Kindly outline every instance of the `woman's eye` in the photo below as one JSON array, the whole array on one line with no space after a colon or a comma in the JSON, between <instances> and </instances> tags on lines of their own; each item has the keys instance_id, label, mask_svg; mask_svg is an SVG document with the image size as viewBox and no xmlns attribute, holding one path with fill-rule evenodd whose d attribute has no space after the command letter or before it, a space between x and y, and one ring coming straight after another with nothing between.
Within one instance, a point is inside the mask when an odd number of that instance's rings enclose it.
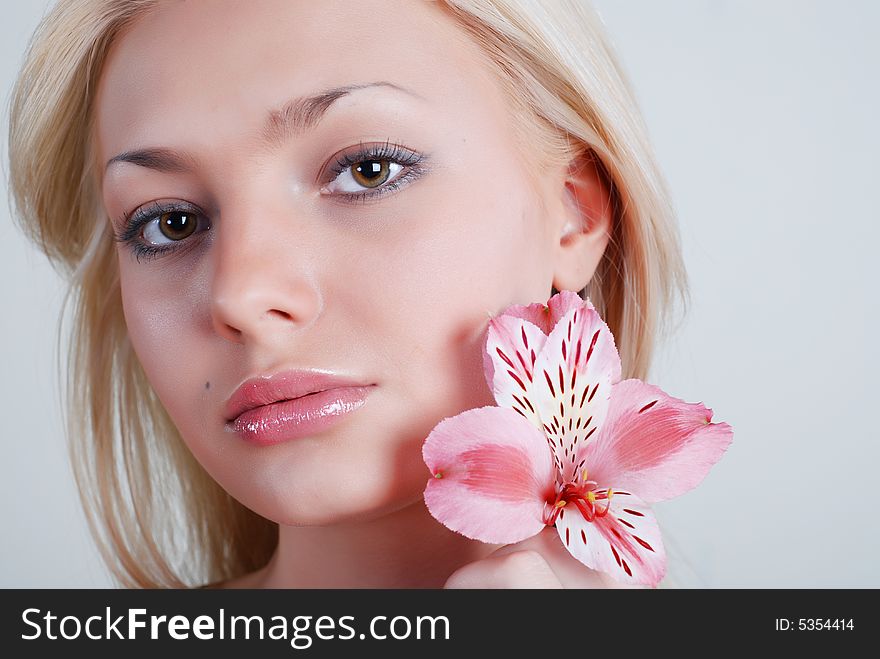
<instances>
[{"instance_id":1,"label":"woman's eye","mask_svg":"<svg viewBox=\"0 0 880 659\"><path fill-rule=\"evenodd\" d=\"M418 179L428 172L426 163L429 159L429 155L418 153L406 147L393 143L390 139L383 143L368 145L360 142L357 152L341 154L331 165L330 170L335 176L321 188L321 192L330 194L340 200L348 202L359 202L389 194Z\"/></svg>"},{"instance_id":2,"label":"woman's eye","mask_svg":"<svg viewBox=\"0 0 880 659\"><path fill-rule=\"evenodd\" d=\"M377 188L395 179L405 167L389 159L374 159L354 162L339 173L337 177L326 186L327 191L335 193L354 194Z\"/></svg>"},{"instance_id":3,"label":"woman's eye","mask_svg":"<svg viewBox=\"0 0 880 659\"><path fill-rule=\"evenodd\" d=\"M194 243L199 238L191 236L197 233L203 233L211 228L211 222L205 214L191 207L183 207L179 202L169 203L156 201L138 209L120 221L122 228L121 233L116 237L116 241L127 246L139 262L142 258L148 260L176 251Z\"/></svg>"},{"instance_id":4,"label":"woman's eye","mask_svg":"<svg viewBox=\"0 0 880 659\"><path fill-rule=\"evenodd\" d=\"M150 245L163 245L183 240L193 234L198 226L198 214L188 211L176 211L164 212L146 223L143 228L143 240Z\"/></svg>"}]
</instances>

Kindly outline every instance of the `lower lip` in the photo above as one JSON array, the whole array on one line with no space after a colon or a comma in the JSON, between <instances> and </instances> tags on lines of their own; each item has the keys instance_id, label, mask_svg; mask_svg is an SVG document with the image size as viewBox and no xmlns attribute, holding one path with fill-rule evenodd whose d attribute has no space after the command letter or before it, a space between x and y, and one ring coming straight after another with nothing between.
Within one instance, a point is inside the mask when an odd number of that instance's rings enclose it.
<instances>
[{"instance_id":1,"label":"lower lip","mask_svg":"<svg viewBox=\"0 0 880 659\"><path fill-rule=\"evenodd\" d=\"M316 434L341 421L345 416L361 407L365 402L370 387L340 387L289 400L258 407L245 412L232 421L227 423L227 428L249 443L264 446L271 445Z\"/></svg>"}]
</instances>

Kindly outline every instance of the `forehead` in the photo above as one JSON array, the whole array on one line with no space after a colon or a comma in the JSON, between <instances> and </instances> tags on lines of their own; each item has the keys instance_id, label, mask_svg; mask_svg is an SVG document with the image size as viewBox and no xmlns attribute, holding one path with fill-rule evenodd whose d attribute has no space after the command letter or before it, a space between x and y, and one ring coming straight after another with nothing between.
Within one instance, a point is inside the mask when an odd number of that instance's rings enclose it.
<instances>
[{"instance_id":1,"label":"forehead","mask_svg":"<svg viewBox=\"0 0 880 659\"><path fill-rule=\"evenodd\" d=\"M474 104L504 104L477 47L434 2L427 0L373 0L364 3L330 0L318 2L212 0L208 2L162 2L117 37L102 71L96 98L97 134L102 161L124 150L149 144L159 137L170 143L215 142L259 131L269 109L280 108L290 99L341 86L386 81L410 89L430 103L433 110L453 115ZM397 99L390 87L375 87L358 94L380 94ZM341 100L355 104L354 96Z\"/></svg>"}]
</instances>

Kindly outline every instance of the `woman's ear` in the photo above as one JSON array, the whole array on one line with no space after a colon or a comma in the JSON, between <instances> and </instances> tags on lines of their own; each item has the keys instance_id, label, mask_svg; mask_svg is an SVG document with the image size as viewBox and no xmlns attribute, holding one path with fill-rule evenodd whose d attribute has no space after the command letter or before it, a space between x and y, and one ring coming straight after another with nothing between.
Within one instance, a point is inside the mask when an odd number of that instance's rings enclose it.
<instances>
[{"instance_id":1,"label":"woman's ear","mask_svg":"<svg viewBox=\"0 0 880 659\"><path fill-rule=\"evenodd\" d=\"M552 285L557 290L580 291L589 283L600 262L610 238L614 209L610 186L603 168L592 151L572 161L560 185L557 185L558 203L552 205L558 209L555 223L556 237L553 280Z\"/></svg>"}]
</instances>

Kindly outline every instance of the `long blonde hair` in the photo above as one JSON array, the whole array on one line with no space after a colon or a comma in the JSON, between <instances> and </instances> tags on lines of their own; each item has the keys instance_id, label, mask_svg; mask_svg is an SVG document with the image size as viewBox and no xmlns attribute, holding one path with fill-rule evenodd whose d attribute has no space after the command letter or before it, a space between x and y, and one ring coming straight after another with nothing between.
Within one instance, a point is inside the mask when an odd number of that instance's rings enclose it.
<instances>
[{"instance_id":1,"label":"long blonde hair","mask_svg":"<svg viewBox=\"0 0 880 659\"><path fill-rule=\"evenodd\" d=\"M45 17L33 35L11 99L9 145L11 194L19 224L70 283L64 307L72 313L66 374L66 420L74 471L91 530L112 573L122 586L177 587L228 579L264 566L277 545L277 526L232 500L193 458L147 380L129 340L124 322L114 241L100 201L95 172L92 107L97 80L113 41L158 0L60 0ZM670 196L650 147L635 98L595 12L578 0L435 0L475 40L507 92L521 145L542 145L525 157L537 176L540 165L568 163L580 155L596 161L611 188L615 214L609 245L592 280L580 294L589 297L614 333L623 364L623 377L646 379L656 339L668 328L676 299L687 306L687 283Z\"/></svg>"}]
</instances>

